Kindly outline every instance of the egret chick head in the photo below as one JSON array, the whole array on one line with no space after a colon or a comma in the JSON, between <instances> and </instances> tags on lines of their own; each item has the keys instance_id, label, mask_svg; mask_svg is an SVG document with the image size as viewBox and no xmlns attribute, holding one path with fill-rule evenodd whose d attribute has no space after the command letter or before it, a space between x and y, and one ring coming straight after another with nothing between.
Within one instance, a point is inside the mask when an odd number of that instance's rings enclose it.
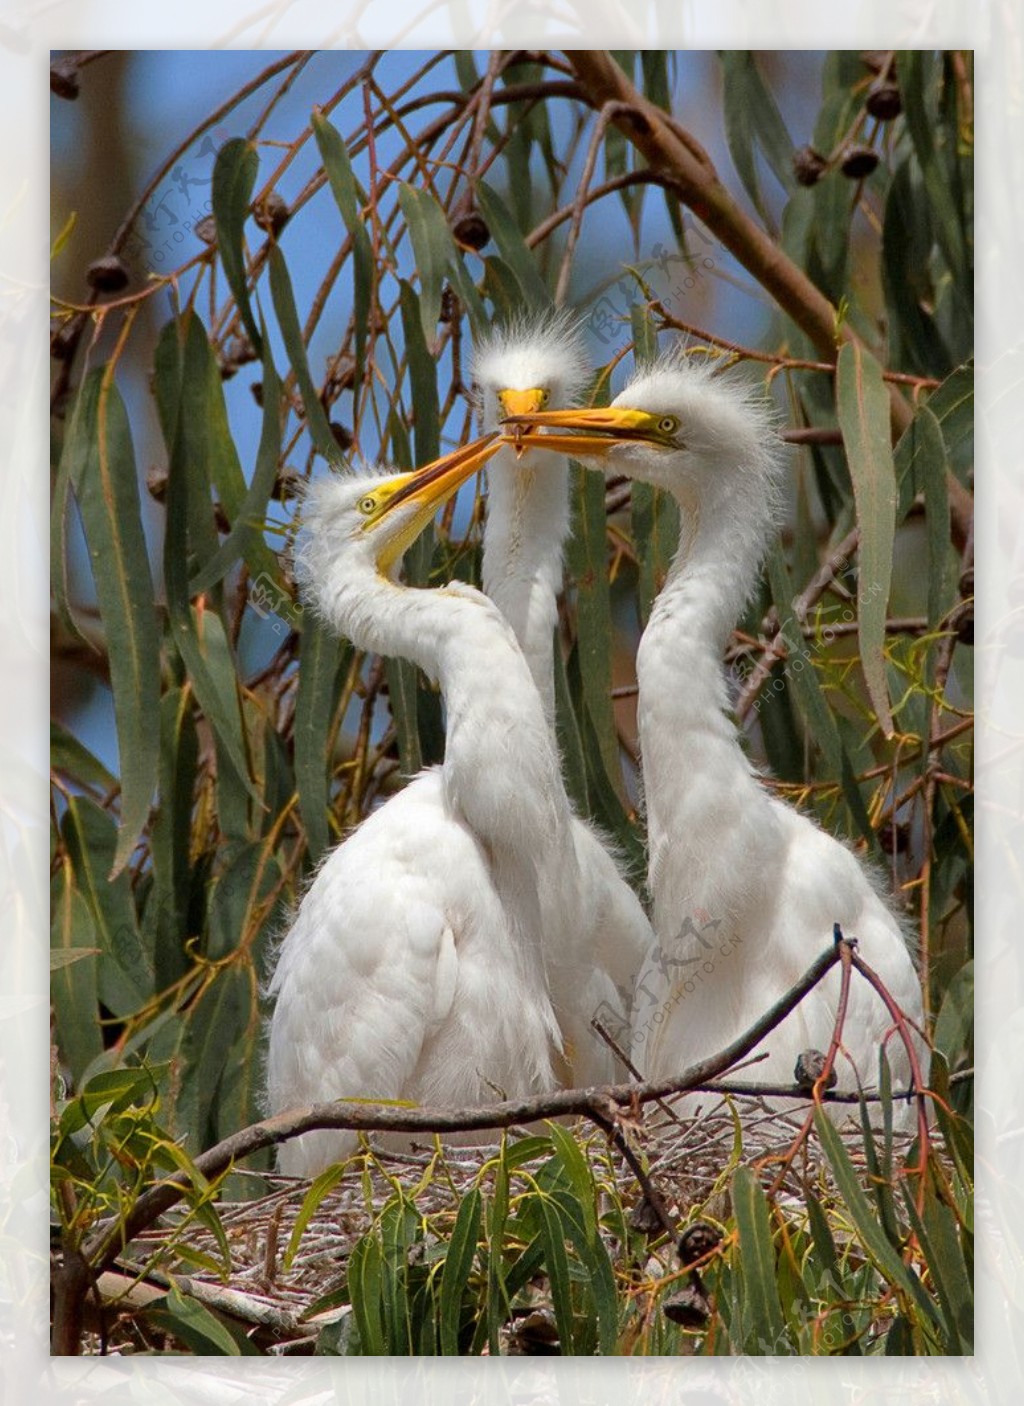
<instances>
[{"instance_id":1,"label":"egret chick head","mask_svg":"<svg viewBox=\"0 0 1024 1406\"><path fill-rule=\"evenodd\" d=\"M654 484L698 508L746 494L769 513L773 512L784 453L769 400L736 376L716 374L713 366L673 352L642 369L608 407L527 412L509 416L503 426L513 446L563 453L611 472Z\"/></svg>"},{"instance_id":2,"label":"egret chick head","mask_svg":"<svg viewBox=\"0 0 1024 1406\"><path fill-rule=\"evenodd\" d=\"M580 325L574 315L564 311L519 317L494 330L476 346L471 362L481 421L486 431L496 430L504 416L570 406L578 401L589 380L590 366Z\"/></svg>"},{"instance_id":3,"label":"egret chick head","mask_svg":"<svg viewBox=\"0 0 1024 1406\"><path fill-rule=\"evenodd\" d=\"M761 389L731 374L716 371L714 362L674 352L640 369L611 405L610 411L624 417L622 423L627 435L606 455L605 469L639 477L675 492L684 489L705 501L720 494L733 495L745 484L773 503L783 460L783 446L777 432L775 411Z\"/></svg>"},{"instance_id":4,"label":"egret chick head","mask_svg":"<svg viewBox=\"0 0 1024 1406\"><path fill-rule=\"evenodd\" d=\"M354 577L370 572L395 580L402 556L445 501L492 456L497 446L496 436L487 436L459 449L414 472L397 474L374 471L365 474L335 475L313 482L304 493L302 512L303 529L296 555L296 573L304 594L316 601L325 581L349 574Z\"/></svg>"}]
</instances>

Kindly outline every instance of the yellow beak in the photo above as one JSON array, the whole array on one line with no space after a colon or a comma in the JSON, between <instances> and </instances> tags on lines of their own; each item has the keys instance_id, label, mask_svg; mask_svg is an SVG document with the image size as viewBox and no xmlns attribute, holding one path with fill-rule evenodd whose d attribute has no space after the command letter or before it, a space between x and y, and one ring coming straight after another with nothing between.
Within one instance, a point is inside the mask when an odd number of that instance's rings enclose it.
<instances>
[{"instance_id":1,"label":"yellow beak","mask_svg":"<svg viewBox=\"0 0 1024 1406\"><path fill-rule=\"evenodd\" d=\"M364 530L382 529L382 546L376 561L382 572L389 573L418 535L423 531L438 509L499 450L503 441L498 434L490 433L410 473L394 476L384 487L386 496L364 522ZM390 523L391 514L397 506L415 504L417 509L395 529Z\"/></svg>"},{"instance_id":2,"label":"yellow beak","mask_svg":"<svg viewBox=\"0 0 1024 1406\"><path fill-rule=\"evenodd\" d=\"M667 436L658 426L658 418L647 412L621 407L522 412L507 415L501 423L508 439L519 450L539 448L579 457L604 457L619 444L637 440L660 446L666 444ZM558 429L575 432L568 434L550 433Z\"/></svg>"},{"instance_id":3,"label":"yellow beak","mask_svg":"<svg viewBox=\"0 0 1024 1406\"><path fill-rule=\"evenodd\" d=\"M433 511L444 502L492 457L500 447L500 436L492 432L410 473L396 476L391 482L395 490L381 508L377 521L396 507L413 499L420 500Z\"/></svg>"},{"instance_id":4,"label":"yellow beak","mask_svg":"<svg viewBox=\"0 0 1024 1406\"><path fill-rule=\"evenodd\" d=\"M524 390L506 389L499 391L497 396L504 417L519 416L529 416L541 410L547 398L548 393L545 389L538 387Z\"/></svg>"}]
</instances>

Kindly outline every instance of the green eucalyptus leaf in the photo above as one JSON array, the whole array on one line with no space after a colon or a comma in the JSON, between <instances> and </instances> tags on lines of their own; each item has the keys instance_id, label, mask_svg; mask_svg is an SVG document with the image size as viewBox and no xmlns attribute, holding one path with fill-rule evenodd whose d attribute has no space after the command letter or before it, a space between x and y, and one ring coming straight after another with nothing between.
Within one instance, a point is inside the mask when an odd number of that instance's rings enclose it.
<instances>
[{"instance_id":1,"label":"green eucalyptus leaf","mask_svg":"<svg viewBox=\"0 0 1024 1406\"><path fill-rule=\"evenodd\" d=\"M131 857L148 818L157 778L158 735L151 723L160 702L160 643L147 550L142 526L137 472L127 411L113 378L113 364L89 372L80 392L82 404L75 434L80 433L88 446L71 460L72 483L82 518L101 617L106 631L119 759L121 814L116 850L111 858L111 878L121 872Z\"/></svg>"},{"instance_id":2,"label":"green eucalyptus leaf","mask_svg":"<svg viewBox=\"0 0 1024 1406\"><path fill-rule=\"evenodd\" d=\"M258 354L262 348L262 339L253 314L248 288L244 249L244 227L250 211L251 201L259 167L259 157L255 146L243 138L234 138L224 143L218 152L214 168L212 184L212 202L220 255L227 279L249 337Z\"/></svg>"},{"instance_id":3,"label":"green eucalyptus leaf","mask_svg":"<svg viewBox=\"0 0 1024 1406\"><path fill-rule=\"evenodd\" d=\"M837 409L853 485L860 531L858 589L858 625L862 666L868 691L882 730L888 738L893 731L885 666L885 639L895 532L897 499L896 480L890 433L890 401L878 362L856 342L845 342L840 350L837 367Z\"/></svg>"}]
</instances>

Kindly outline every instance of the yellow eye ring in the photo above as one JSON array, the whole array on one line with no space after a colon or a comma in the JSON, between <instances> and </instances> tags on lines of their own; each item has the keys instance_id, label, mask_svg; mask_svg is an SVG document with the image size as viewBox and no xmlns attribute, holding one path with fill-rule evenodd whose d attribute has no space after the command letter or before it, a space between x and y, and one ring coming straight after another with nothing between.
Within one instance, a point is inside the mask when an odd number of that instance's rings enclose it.
<instances>
[{"instance_id":1,"label":"yellow eye ring","mask_svg":"<svg viewBox=\"0 0 1024 1406\"><path fill-rule=\"evenodd\" d=\"M679 429L679 422L677 418L673 416L664 416L658 420L658 430L664 434L673 434Z\"/></svg>"},{"instance_id":2,"label":"yellow eye ring","mask_svg":"<svg viewBox=\"0 0 1024 1406\"><path fill-rule=\"evenodd\" d=\"M359 502L358 507L359 511L365 515L369 515L375 511L377 507L377 502L375 496L368 495Z\"/></svg>"}]
</instances>

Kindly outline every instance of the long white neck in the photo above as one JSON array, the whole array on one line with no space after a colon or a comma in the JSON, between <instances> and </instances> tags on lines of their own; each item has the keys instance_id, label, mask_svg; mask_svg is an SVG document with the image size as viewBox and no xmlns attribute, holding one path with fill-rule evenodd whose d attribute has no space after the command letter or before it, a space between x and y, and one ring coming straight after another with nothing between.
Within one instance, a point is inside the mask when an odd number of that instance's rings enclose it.
<instances>
[{"instance_id":1,"label":"long white neck","mask_svg":"<svg viewBox=\"0 0 1024 1406\"><path fill-rule=\"evenodd\" d=\"M517 461L513 451L505 447L488 465L488 500L483 549L483 588L511 625L540 694L549 727L554 727L553 643L557 620L557 598L562 582L563 546L569 531L568 466L563 459L534 454Z\"/></svg>"},{"instance_id":2,"label":"long white neck","mask_svg":"<svg viewBox=\"0 0 1024 1406\"><path fill-rule=\"evenodd\" d=\"M565 838L570 810L560 773L556 748L536 687L510 627L493 603L475 589L456 582L443 589L416 589L394 584L372 570L326 574L313 588L319 607L334 628L364 650L408 659L438 681L446 707L447 727L443 773L446 796L454 812L464 819L496 863L533 866Z\"/></svg>"},{"instance_id":3,"label":"long white neck","mask_svg":"<svg viewBox=\"0 0 1024 1406\"><path fill-rule=\"evenodd\" d=\"M656 932L674 931L687 916L710 900L703 875L722 869L712 862L724 839L718 827L732 825L737 814L766 804L728 715L729 699L722 661L726 641L755 575L771 520L755 483L735 486L729 496L712 494L698 506L687 494L678 491L682 524L680 544L641 641L637 655L638 716L649 839L649 883L654 899Z\"/></svg>"}]
</instances>

